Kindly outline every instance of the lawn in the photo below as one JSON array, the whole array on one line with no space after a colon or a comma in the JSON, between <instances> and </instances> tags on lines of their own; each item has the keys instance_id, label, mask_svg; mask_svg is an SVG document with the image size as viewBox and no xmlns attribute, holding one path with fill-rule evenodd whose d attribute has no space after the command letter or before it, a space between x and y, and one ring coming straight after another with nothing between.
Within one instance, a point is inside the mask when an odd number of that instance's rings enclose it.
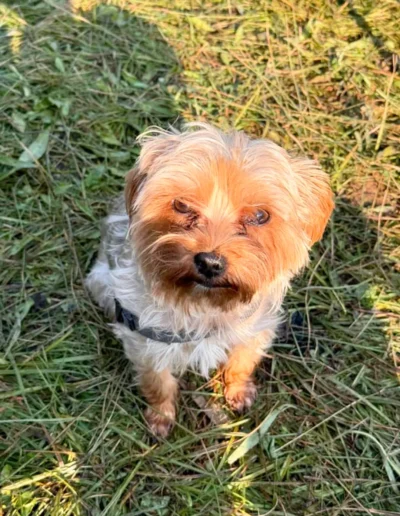
<instances>
[{"instance_id":1,"label":"lawn","mask_svg":"<svg viewBox=\"0 0 400 516\"><path fill-rule=\"evenodd\" d=\"M172 0L44 0L0 1L0 324L0 514L9 516L230 515L300 516L305 515L400 515L400 254L399 250L400 60L400 10L397 0L267 0ZM313 247L311 266L295 281L285 303L286 320L277 343L257 373L260 396L250 412L240 417L227 410L218 379L211 383L192 373L183 377L178 423L169 440L154 442L143 419L145 404L135 388L131 367L103 317L83 287L83 279L95 257L99 239L99 222L113 196L122 191L124 176L138 156L137 135L151 124L165 126L195 119L207 120L222 128L235 127L257 137L268 137L293 152L317 158L331 176L337 207L322 242Z\"/></svg>"}]
</instances>

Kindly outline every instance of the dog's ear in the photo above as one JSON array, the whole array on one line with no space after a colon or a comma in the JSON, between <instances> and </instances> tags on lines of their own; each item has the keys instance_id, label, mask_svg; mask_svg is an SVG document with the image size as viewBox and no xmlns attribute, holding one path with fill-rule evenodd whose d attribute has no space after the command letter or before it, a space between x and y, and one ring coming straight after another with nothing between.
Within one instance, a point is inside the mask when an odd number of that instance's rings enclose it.
<instances>
[{"instance_id":1,"label":"dog's ear","mask_svg":"<svg viewBox=\"0 0 400 516\"><path fill-rule=\"evenodd\" d=\"M302 207L300 211L300 215L304 230L309 237L311 245L321 239L330 216L334 207L333 194L329 184L329 178L327 174L322 171L318 163L312 160L305 158L291 158L291 167L295 174Z\"/></svg>"},{"instance_id":2,"label":"dog's ear","mask_svg":"<svg viewBox=\"0 0 400 516\"><path fill-rule=\"evenodd\" d=\"M129 216L130 216L134 213L135 205L135 201L140 190L145 181L146 177L146 173L140 173L140 169L138 165L128 172L125 181L125 199L126 209Z\"/></svg>"},{"instance_id":3,"label":"dog's ear","mask_svg":"<svg viewBox=\"0 0 400 516\"><path fill-rule=\"evenodd\" d=\"M152 133L145 133L137 139L142 146L141 151L136 166L127 173L125 184L125 196L126 208L129 215L133 214L137 197L146 181L148 177L150 177L162 166L162 162L166 155L176 149L179 142L179 133L168 132L160 130Z\"/></svg>"}]
</instances>

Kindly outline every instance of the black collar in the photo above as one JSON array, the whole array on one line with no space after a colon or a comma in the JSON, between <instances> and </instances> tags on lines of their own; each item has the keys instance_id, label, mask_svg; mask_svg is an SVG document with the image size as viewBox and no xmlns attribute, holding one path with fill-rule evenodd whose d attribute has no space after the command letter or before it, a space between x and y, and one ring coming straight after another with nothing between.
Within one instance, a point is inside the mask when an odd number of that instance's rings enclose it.
<instances>
[{"instance_id":1,"label":"black collar","mask_svg":"<svg viewBox=\"0 0 400 516\"><path fill-rule=\"evenodd\" d=\"M152 340L168 344L189 342L199 339L193 338L193 335L181 332L177 334L154 328L139 328L139 318L133 313L122 307L119 301L115 298L115 309L116 321L122 324L132 331L136 331L143 336Z\"/></svg>"}]
</instances>

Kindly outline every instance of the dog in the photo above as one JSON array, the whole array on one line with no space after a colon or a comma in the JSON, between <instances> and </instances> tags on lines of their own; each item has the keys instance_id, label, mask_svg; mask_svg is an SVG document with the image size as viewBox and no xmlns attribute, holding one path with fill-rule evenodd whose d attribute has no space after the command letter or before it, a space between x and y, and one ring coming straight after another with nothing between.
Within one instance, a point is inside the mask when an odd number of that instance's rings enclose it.
<instances>
[{"instance_id":1,"label":"dog","mask_svg":"<svg viewBox=\"0 0 400 516\"><path fill-rule=\"evenodd\" d=\"M140 136L141 151L135 167L126 175L125 194L119 198L104 223L98 259L85 282L94 299L113 320L113 331L122 341L126 355L135 366L139 386L148 404L145 416L152 433L164 437L168 435L175 421L178 390L177 377L190 367L207 377L211 370L221 368L226 402L234 411L242 411L250 407L257 393L252 373L271 345L281 318L281 305L291 279L308 263L310 247L321 238L334 206L332 193L327 176L316 162L306 158L292 157L273 141L251 139L242 132L225 133L205 123L189 123L183 131L152 129Z\"/></svg>"}]
</instances>

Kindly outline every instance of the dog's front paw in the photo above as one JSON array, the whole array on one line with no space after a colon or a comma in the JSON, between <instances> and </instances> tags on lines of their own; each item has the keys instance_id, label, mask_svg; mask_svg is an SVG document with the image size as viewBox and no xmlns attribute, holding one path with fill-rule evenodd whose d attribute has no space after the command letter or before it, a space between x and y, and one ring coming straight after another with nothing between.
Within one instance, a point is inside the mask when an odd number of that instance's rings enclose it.
<instances>
[{"instance_id":1,"label":"dog's front paw","mask_svg":"<svg viewBox=\"0 0 400 516\"><path fill-rule=\"evenodd\" d=\"M238 412L242 412L249 408L250 408L257 396L257 389L253 381L251 380L246 382L236 383L231 383L226 385L224 391L225 398L230 408Z\"/></svg>"},{"instance_id":2,"label":"dog's front paw","mask_svg":"<svg viewBox=\"0 0 400 516\"><path fill-rule=\"evenodd\" d=\"M152 433L157 436L164 438L168 436L174 425L175 419L175 407L172 405L164 405L157 407L152 408L148 408L145 413L145 417L149 427Z\"/></svg>"}]
</instances>

